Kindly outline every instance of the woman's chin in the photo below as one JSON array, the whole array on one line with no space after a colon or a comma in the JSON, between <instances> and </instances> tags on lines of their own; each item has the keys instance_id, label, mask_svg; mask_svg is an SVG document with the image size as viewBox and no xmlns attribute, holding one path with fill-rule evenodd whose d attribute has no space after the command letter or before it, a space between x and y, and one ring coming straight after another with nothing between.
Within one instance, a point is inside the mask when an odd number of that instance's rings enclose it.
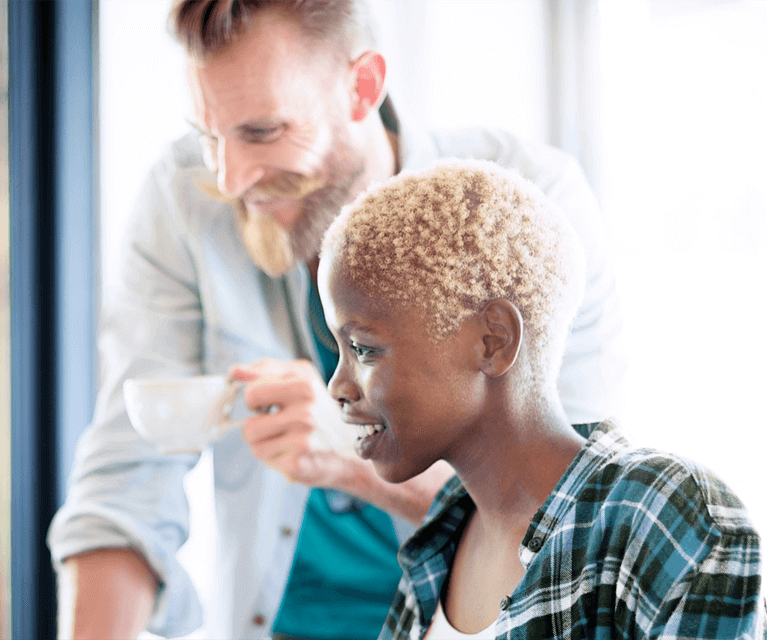
<instances>
[{"instance_id":1,"label":"woman's chin","mask_svg":"<svg viewBox=\"0 0 767 640\"><path fill-rule=\"evenodd\" d=\"M385 481L393 484L397 484L405 482L413 478L423 472L426 468L422 468L415 469L409 466L388 464L380 460L373 460L374 467L378 475Z\"/></svg>"},{"instance_id":2,"label":"woman's chin","mask_svg":"<svg viewBox=\"0 0 767 640\"><path fill-rule=\"evenodd\" d=\"M383 462L374 460L373 463L375 469L378 475L384 480L390 483L397 484L404 482L413 477L414 474L408 474L405 470L401 469L394 465L387 464Z\"/></svg>"}]
</instances>

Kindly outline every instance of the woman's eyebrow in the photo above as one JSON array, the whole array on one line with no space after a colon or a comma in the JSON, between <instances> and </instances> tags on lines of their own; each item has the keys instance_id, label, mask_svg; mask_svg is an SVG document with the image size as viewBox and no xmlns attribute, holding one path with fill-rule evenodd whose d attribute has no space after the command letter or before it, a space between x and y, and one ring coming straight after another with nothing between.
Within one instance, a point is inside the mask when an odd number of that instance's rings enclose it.
<instances>
[{"instance_id":1,"label":"woman's eyebrow","mask_svg":"<svg viewBox=\"0 0 767 640\"><path fill-rule=\"evenodd\" d=\"M375 332L373 328L367 325L358 322L354 320L349 320L339 329L339 334L343 336L347 336L354 331L363 333L374 334Z\"/></svg>"}]
</instances>

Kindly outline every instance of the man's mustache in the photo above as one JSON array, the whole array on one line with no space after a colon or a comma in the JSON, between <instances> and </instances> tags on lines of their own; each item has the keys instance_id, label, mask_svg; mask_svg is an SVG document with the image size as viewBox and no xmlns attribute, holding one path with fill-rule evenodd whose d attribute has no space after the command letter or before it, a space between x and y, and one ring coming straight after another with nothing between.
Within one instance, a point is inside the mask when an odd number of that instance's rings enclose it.
<instances>
[{"instance_id":1,"label":"man's mustache","mask_svg":"<svg viewBox=\"0 0 767 640\"><path fill-rule=\"evenodd\" d=\"M319 178L314 178L291 172L281 172L271 177L260 181L247 192L244 198L247 200L251 198L257 198L273 197L289 199L301 199L318 190L324 186L325 181Z\"/></svg>"},{"instance_id":2,"label":"man's mustache","mask_svg":"<svg viewBox=\"0 0 767 640\"><path fill-rule=\"evenodd\" d=\"M234 198L224 195L215 183L206 181L198 181L198 188L206 195L217 200L233 204L241 204L248 201L256 201L267 198L279 198L299 200L319 190L325 185L326 181L320 178L306 176L292 172L283 171L260 181L248 190L242 198Z\"/></svg>"}]
</instances>

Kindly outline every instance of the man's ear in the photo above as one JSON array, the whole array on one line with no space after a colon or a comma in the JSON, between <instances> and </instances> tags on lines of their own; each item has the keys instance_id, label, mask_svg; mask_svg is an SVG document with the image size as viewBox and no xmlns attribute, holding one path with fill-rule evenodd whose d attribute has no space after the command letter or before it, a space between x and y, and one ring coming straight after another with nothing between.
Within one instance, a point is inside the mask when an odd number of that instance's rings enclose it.
<instances>
[{"instance_id":1,"label":"man's ear","mask_svg":"<svg viewBox=\"0 0 767 640\"><path fill-rule=\"evenodd\" d=\"M354 75L353 80L355 84L352 99L352 119L356 122L364 120L370 112L378 109L385 96L384 85L386 70L385 60L379 53L372 51L366 51L353 63L352 70Z\"/></svg>"},{"instance_id":2,"label":"man's ear","mask_svg":"<svg viewBox=\"0 0 767 640\"><path fill-rule=\"evenodd\" d=\"M480 318L482 326L482 337L484 348L481 358L480 368L487 375L491 377L498 377L504 374L514 364L521 348L523 333L523 320L517 307L507 300L503 299L496 299L487 303L480 312Z\"/></svg>"}]
</instances>

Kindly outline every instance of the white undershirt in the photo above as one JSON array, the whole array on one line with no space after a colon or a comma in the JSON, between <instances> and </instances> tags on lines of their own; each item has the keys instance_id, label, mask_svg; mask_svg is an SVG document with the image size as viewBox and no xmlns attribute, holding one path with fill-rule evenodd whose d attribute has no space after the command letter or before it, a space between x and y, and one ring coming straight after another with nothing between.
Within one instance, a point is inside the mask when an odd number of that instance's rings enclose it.
<instances>
[{"instance_id":1,"label":"white undershirt","mask_svg":"<svg viewBox=\"0 0 767 640\"><path fill-rule=\"evenodd\" d=\"M441 603L439 603L430 626L423 640L494 640L496 636L494 632L495 628L495 621L485 629L476 633L470 634L463 633L455 629L449 622L444 614Z\"/></svg>"}]
</instances>

